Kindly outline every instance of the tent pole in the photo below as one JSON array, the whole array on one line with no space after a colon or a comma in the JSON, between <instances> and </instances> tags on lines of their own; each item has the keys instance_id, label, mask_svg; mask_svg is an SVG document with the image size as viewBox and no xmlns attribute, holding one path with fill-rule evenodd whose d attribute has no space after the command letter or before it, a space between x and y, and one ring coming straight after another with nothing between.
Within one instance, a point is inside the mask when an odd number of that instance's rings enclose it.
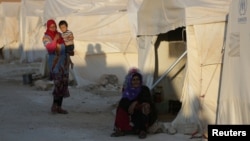
<instances>
[{"instance_id":1,"label":"tent pole","mask_svg":"<svg viewBox=\"0 0 250 141\"><path fill-rule=\"evenodd\" d=\"M187 53L187 49L173 64L169 67L157 81L151 86L151 90L166 76L180 61Z\"/></svg>"}]
</instances>

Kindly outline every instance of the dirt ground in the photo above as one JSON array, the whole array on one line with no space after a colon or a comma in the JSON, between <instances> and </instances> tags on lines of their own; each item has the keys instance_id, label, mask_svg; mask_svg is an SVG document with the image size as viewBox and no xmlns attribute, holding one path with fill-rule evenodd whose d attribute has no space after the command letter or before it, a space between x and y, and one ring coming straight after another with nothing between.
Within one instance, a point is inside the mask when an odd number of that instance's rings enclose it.
<instances>
[{"instance_id":1,"label":"dirt ground","mask_svg":"<svg viewBox=\"0 0 250 141\"><path fill-rule=\"evenodd\" d=\"M46 91L38 90L33 86L23 84L22 74L32 70L33 71L39 70L39 64L21 64L16 62L14 63L4 63L0 64L0 141L86 141L122 141L129 140L133 141L138 140L138 137L134 135L130 135L122 137L110 137L113 128L114 112L113 114L114 106L120 97L119 95L99 95L88 92L81 88L69 87L71 95L69 98L64 99L63 103L63 107L69 111L69 114L63 115L58 114L54 115L50 113L50 109L52 101L51 89ZM160 133L156 134L149 134L145 141L160 141L164 140L173 141L183 141L194 140L188 136L180 134L171 135L164 133Z\"/></svg>"}]
</instances>

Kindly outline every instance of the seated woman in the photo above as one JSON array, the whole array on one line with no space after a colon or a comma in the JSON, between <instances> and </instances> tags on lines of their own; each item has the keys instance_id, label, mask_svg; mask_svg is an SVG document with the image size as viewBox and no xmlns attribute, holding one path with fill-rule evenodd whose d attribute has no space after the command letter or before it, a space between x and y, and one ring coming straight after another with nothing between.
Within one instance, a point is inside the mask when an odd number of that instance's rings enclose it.
<instances>
[{"instance_id":1,"label":"seated woman","mask_svg":"<svg viewBox=\"0 0 250 141\"><path fill-rule=\"evenodd\" d=\"M148 87L142 84L143 80L141 75L138 70L134 69L132 70L134 71L130 71L126 77L125 83L122 94L122 97L119 102L118 106L116 110L116 114L114 126L114 131L116 131L110 135L113 137L123 136L126 134L130 133L139 135L139 138L146 138L147 134L147 130L156 120L157 115L156 112L152 99L150 91Z\"/></svg>"}]
</instances>

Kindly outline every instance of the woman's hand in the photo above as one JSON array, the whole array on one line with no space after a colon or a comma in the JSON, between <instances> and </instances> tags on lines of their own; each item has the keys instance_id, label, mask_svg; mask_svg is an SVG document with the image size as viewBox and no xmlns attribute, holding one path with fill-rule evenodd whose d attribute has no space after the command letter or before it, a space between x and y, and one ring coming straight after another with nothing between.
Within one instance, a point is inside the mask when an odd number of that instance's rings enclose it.
<instances>
[{"instance_id":1,"label":"woman's hand","mask_svg":"<svg viewBox=\"0 0 250 141\"><path fill-rule=\"evenodd\" d=\"M129 114L133 114L135 108L138 102L136 101L132 102L133 103L129 106L128 110Z\"/></svg>"},{"instance_id":2,"label":"woman's hand","mask_svg":"<svg viewBox=\"0 0 250 141\"><path fill-rule=\"evenodd\" d=\"M59 39L60 35L58 34L56 34L54 38L54 41L57 41Z\"/></svg>"}]
</instances>

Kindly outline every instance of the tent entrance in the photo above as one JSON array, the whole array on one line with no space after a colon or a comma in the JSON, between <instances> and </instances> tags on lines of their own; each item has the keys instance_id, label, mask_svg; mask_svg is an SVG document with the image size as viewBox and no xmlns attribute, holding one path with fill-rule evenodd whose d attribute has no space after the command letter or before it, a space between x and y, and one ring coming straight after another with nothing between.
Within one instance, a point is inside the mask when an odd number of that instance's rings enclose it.
<instances>
[{"instance_id":1,"label":"tent entrance","mask_svg":"<svg viewBox=\"0 0 250 141\"><path fill-rule=\"evenodd\" d=\"M186 48L185 27L179 28L175 30L167 32L168 33L158 35L157 39L154 45L155 49L155 63L154 82L151 88L152 88L153 95L159 115L159 119L163 121L171 121L175 118L181 107L180 99L184 80L185 73L186 55L187 53Z\"/></svg>"}]
</instances>

